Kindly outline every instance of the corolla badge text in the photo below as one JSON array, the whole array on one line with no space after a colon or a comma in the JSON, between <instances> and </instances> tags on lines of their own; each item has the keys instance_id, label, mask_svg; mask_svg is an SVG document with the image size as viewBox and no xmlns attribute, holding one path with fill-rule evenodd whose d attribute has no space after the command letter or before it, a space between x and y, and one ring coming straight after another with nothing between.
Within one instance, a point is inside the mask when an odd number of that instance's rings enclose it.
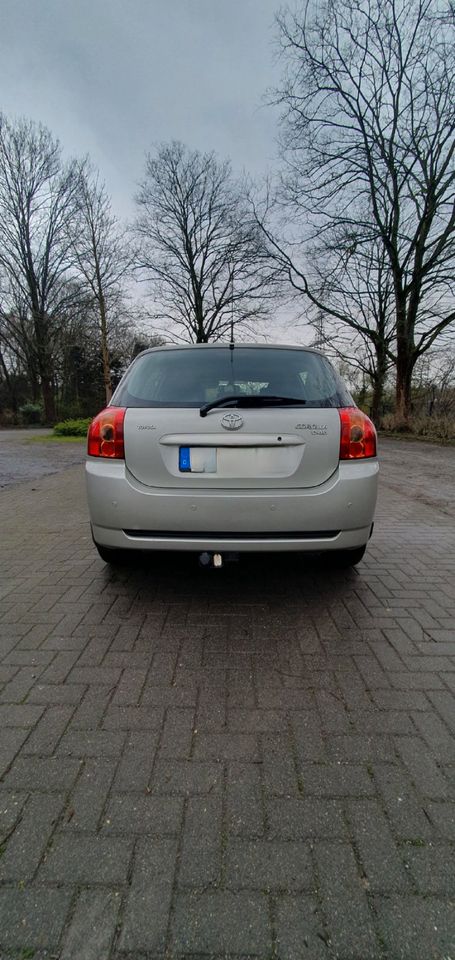
<instances>
[{"instance_id":1,"label":"corolla badge text","mask_svg":"<svg viewBox=\"0 0 455 960\"><path fill-rule=\"evenodd\" d=\"M237 430L243 426L244 422L243 418L239 413L231 412L224 415L221 420L221 424L224 429L231 430Z\"/></svg>"},{"instance_id":2,"label":"corolla badge text","mask_svg":"<svg viewBox=\"0 0 455 960\"><path fill-rule=\"evenodd\" d=\"M302 430L310 431L312 435L316 436L317 435L326 436L328 428L327 424L323 424L319 425L314 423L299 423L295 425L295 429Z\"/></svg>"}]
</instances>

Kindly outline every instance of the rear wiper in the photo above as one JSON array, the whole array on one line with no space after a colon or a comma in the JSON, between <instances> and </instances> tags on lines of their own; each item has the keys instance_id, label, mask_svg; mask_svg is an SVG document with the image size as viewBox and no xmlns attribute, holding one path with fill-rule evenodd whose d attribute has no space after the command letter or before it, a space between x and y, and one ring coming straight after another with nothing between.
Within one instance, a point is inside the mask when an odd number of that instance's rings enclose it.
<instances>
[{"instance_id":1,"label":"rear wiper","mask_svg":"<svg viewBox=\"0 0 455 960\"><path fill-rule=\"evenodd\" d=\"M305 405L305 400L301 398L296 398L273 395L254 395L227 395L209 403L204 404L200 409L200 416L205 417L210 410L218 407L231 406L255 408L253 407L288 405Z\"/></svg>"}]
</instances>

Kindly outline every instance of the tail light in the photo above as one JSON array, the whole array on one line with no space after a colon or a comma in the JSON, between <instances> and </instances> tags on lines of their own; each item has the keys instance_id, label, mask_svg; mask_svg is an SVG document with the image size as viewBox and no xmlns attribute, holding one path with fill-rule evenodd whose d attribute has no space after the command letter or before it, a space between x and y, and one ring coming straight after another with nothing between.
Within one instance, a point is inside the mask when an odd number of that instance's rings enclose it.
<instances>
[{"instance_id":1,"label":"tail light","mask_svg":"<svg viewBox=\"0 0 455 960\"><path fill-rule=\"evenodd\" d=\"M376 456L376 430L371 420L360 410L354 407L339 409L341 425L340 446L340 460L346 460L372 457Z\"/></svg>"},{"instance_id":2,"label":"tail light","mask_svg":"<svg viewBox=\"0 0 455 960\"><path fill-rule=\"evenodd\" d=\"M95 457L100 457L114 459L124 459L124 421L126 408L112 406L105 409L96 416L90 425L88 432L88 455Z\"/></svg>"}]
</instances>

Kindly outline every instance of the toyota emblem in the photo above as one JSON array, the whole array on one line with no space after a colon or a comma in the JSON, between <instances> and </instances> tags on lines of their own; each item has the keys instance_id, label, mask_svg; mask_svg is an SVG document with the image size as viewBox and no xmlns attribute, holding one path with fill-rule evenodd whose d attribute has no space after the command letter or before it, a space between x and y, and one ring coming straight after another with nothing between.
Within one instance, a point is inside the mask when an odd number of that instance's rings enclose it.
<instances>
[{"instance_id":1,"label":"toyota emblem","mask_svg":"<svg viewBox=\"0 0 455 960\"><path fill-rule=\"evenodd\" d=\"M243 426L244 422L243 418L239 413L231 412L224 415L221 420L221 424L224 429L231 430L238 430Z\"/></svg>"}]
</instances>

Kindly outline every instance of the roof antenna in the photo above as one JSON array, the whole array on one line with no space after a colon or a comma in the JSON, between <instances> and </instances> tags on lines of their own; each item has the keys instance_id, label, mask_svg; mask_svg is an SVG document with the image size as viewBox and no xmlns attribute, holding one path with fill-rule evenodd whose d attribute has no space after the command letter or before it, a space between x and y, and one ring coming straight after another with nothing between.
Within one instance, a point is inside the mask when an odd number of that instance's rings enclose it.
<instances>
[{"instance_id":1,"label":"roof antenna","mask_svg":"<svg viewBox=\"0 0 455 960\"><path fill-rule=\"evenodd\" d=\"M234 270L232 267L231 284L231 312L230 335L230 341L229 346L230 350L233 350L235 345L234 340Z\"/></svg>"}]
</instances>

